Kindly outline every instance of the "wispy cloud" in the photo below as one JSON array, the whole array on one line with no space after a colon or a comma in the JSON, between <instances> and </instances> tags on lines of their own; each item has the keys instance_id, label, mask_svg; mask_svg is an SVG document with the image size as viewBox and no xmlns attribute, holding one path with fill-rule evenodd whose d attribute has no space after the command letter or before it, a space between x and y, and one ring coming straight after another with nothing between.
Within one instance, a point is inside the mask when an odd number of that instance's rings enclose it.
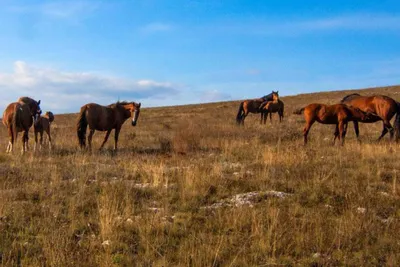
<instances>
[{"instance_id":1,"label":"wispy cloud","mask_svg":"<svg viewBox=\"0 0 400 267\"><path fill-rule=\"evenodd\" d=\"M35 98L44 99L43 104L48 105L52 104L54 111L70 111L76 109L81 105L87 102L99 102L105 104L120 99L132 100L161 99L176 96L180 92L176 85L168 82L159 82L151 80L134 80L102 75L91 73L63 72L52 68L40 68L29 65L22 61L18 61L14 63L14 71L10 73L0 73L0 91L5 92L4 99L11 103L21 95L29 95Z\"/></svg>"},{"instance_id":2,"label":"wispy cloud","mask_svg":"<svg viewBox=\"0 0 400 267\"><path fill-rule=\"evenodd\" d=\"M164 23L155 22L146 25L140 28L140 31L143 33L148 33L146 34L161 32L167 32L173 30L174 27L170 24Z\"/></svg>"},{"instance_id":3,"label":"wispy cloud","mask_svg":"<svg viewBox=\"0 0 400 267\"><path fill-rule=\"evenodd\" d=\"M400 15L361 13L356 13L354 14L343 14L335 16L320 18L302 19L300 18L282 21L260 19L244 22L243 21L239 24L232 22L228 23L224 23L219 27L215 25L212 26L213 28L226 33L236 33L254 35L295 35L308 34L318 32L325 32L327 33L342 30L367 31L388 30L400 30Z\"/></svg>"},{"instance_id":4,"label":"wispy cloud","mask_svg":"<svg viewBox=\"0 0 400 267\"><path fill-rule=\"evenodd\" d=\"M218 90L207 90L205 91L199 92L201 102L210 102L223 101L227 101L232 99L232 98L229 94L222 92Z\"/></svg>"},{"instance_id":5,"label":"wispy cloud","mask_svg":"<svg viewBox=\"0 0 400 267\"><path fill-rule=\"evenodd\" d=\"M15 4L8 7L8 11L21 14L33 14L52 19L67 20L76 19L84 17L84 16L93 12L101 6L101 1L80 1L72 0L70 1L50 1L39 4Z\"/></svg>"}]
</instances>

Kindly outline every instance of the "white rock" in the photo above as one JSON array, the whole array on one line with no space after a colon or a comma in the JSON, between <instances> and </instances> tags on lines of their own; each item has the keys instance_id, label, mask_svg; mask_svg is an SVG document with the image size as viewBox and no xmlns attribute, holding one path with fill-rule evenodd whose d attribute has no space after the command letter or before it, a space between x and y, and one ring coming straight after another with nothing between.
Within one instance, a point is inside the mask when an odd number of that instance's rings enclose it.
<instances>
[{"instance_id":1,"label":"white rock","mask_svg":"<svg viewBox=\"0 0 400 267\"><path fill-rule=\"evenodd\" d=\"M366 212L366 208L358 207L357 209L357 213L362 214L364 214Z\"/></svg>"},{"instance_id":2,"label":"white rock","mask_svg":"<svg viewBox=\"0 0 400 267\"><path fill-rule=\"evenodd\" d=\"M106 240L102 242L102 246L108 246L112 243L111 242L110 240Z\"/></svg>"}]
</instances>

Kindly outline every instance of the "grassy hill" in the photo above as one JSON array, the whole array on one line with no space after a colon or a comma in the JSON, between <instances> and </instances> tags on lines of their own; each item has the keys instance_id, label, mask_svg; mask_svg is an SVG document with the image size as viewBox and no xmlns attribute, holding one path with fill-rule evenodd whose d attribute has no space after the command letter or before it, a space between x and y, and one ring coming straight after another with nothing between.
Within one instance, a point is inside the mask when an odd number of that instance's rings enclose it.
<instances>
[{"instance_id":1,"label":"grassy hill","mask_svg":"<svg viewBox=\"0 0 400 267\"><path fill-rule=\"evenodd\" d=\"M293 110L313 102L336 103L349 93L384 94L400 101L400 85L382 88L329 92L283 97L285 108L284 123L278 123L277 115L266 125L259 125L259 115L250 114L245 121L245 127L236 127L235 120L239 101L157 108L143 108L137 126L133 127L127 122L121 133L118 154L112 152L113 134L103 152L83 153L79 151L75 128L77 114L56 115L52 130L54 150L50 152L45 148L39 153L30 152L20 156L21 139L13 155L4 154L8 140L5 127L1 127L0 152L0 262L5 266L136 266L315 266L323 265L370 266L399 266L400 195L397 183L400 170L399 146L386 139L379 143L375 142L382 129L382 123L362 124L360 128L362 143L358 144L350 124L344 147L332 146L334 126L314 125L310 133L309 145L305 148L302 143L303 117L291 114ZM96 131L93 147L99 148L105 134ZM32 132L29 144L34 144Z\"/></svg>"}]
</instances>

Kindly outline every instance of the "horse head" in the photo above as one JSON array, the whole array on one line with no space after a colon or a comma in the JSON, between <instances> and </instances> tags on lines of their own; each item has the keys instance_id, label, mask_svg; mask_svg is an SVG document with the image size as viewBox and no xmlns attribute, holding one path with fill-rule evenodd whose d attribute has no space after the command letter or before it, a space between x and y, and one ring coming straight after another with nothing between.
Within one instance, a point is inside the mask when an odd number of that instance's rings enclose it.
<instances>
[{"instance_id":1,"label":"horse head","mask_svg":"<svg viewBox=\"0 0 400 267\"><path fill-rule=\"evenodd\" d=\"M278 91L274 92L276 91L272 91L271 93L262 97L263 101L271 101L275 100L273 98L274 94L275 94L279 97Z\"/></svg>"},{"instance_id":2,"label":"horse head","mask_svg":"<svg viewBox=\"0 0 400 267\"><path fill-rule=\"evenodd\" d=\"M274 92L273 90L272 92L272 101L278 101L279 100L279 96L278 91Z\"/></svg>"},{"instance_id":3,"label":"horse head","mask_svg":"<svg viewBox=\"0 0 400 267\"><path fill-rule=\"evenodd\" d=\"M367 121L379 116L375 113L370 109L368 109L364 111L359 108L351 106L349 106L353 111L353 116L357 117L359 120L363 121Z\"/></svg>"},{"instance_id":4,"label":"horse head","mask_svg":"<svg viewBox=\"0 0 400 267\"><path fill-rule=\"evenodd\" d=\"M29 97L20 97L17 101L23 104L27 104L29 107L32 117L34 118L34 122L36 122L39 118L42 112L41 108L40 107L41 100L37 101Z\"/></svg>"},{"instance_id":5,"label":"horse head","mask_svg":"<svg viewBox=\"0 0 400 267\"><path fill-rule=\"evenodd\" d=\"M139 118L141 103L138 103L132 102L132 106L131 113L133 118L132 121L132 126L136 126L138 118Z\"/></svg>"}]
</instances>

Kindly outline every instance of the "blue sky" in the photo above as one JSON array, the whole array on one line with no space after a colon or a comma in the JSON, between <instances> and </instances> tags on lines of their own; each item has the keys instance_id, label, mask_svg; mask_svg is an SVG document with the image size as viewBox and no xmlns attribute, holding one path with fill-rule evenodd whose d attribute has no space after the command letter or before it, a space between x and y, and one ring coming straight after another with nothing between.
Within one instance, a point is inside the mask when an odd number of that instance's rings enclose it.
<instances>
[{"instance_id":1,"label":"blue sky","mask_svg":"<svg viewBox=\"0 0 400 267\"><path fill-rule=\"evenodd\" d=\"M42 108L56 112L77 112L80 106L89 102L108 104L119 99L139 101L146 107L250 98L261 96L273 90L279 90L282 96L308 92L400 84L400 1L341 0L331 1L265 0L261 1L225 0L202 1L198 0L131 0L99 1L95 0L43 1L0 0L0 90L2 94L0 109L22 95L28 95L43 101Z\"/></svg>"}]
</instances>

